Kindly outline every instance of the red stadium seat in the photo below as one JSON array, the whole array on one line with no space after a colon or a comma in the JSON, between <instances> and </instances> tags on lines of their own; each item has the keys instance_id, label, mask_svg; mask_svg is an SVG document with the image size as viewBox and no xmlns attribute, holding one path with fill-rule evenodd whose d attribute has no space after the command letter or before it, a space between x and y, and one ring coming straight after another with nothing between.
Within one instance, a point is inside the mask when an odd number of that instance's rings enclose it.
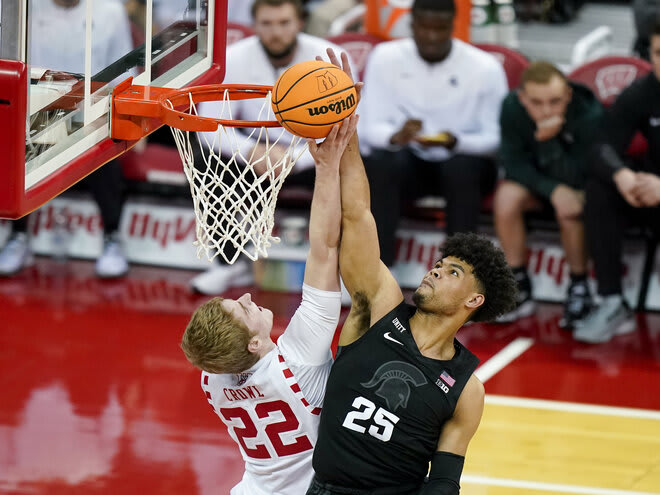
<instances>
[{"instance_id":1,"label":"red stadium seat","mask_svg":"<svg viewBox=\"0 0 660 495\"><path fill-rule=\"evenodd\" d=\"M635 80L649 73L652 68L649 62L634 57L608 56L587 63L576 68L568 74L569 79L583 84L590 88L601 102L606 106L611 105L618 95Z\"/></svg>"},{"instance_id":2,"label":"red stadium seat","mask_svg":"<svg viewBox=\"0 0 660 495\"><path fill-rule=\"evenodd\" d=\"M644 60L635 57L607 56L587 63L576 68L568 75L569 79L583 84L590 88L603 105L608 106L614 102L623 89L627 87L635 80L648 74L652 69L651 64ZM626 154L637 157L643 155L647 149L647 142L640 132L634 136Z\"/></svg>"},{"instance_id":3,"label":"red stadium seat","mask_svg":"<svg viewBox=\"0 0 660 495\"><path fill-rule=\"evenodd\" d=\"M500 45L481 43L476 43L474 46L493 55L503 65L507 78L509 89L514 89L519 85L523 71L526 69L530 62L525 56L513 49Z\"/></svg>"},{"instance_id":4,"label":"red stadium seat","mask_svg":"<svg viewBox=\"0 0 660 495\"><path fill-rule=\"evenodd\" d=\"M374 46L383 41L382 39L373 35L362 33L351 32L329 37L327 40L340 46L348 53L352 60L359 80L362 80L368 57Z\"/></svg>"},{"instance_id":5,"label":"red stadium seat","mask_svg":"<svg viewBox=\"0 0 660 495\"><path fill-rule=\"evenodd\" d=\"M227 47L233 43L242 39L253 35L254 31L248 26L236 23L231 23L231 22L227 24Z\"/></svg>"}]
</instances>

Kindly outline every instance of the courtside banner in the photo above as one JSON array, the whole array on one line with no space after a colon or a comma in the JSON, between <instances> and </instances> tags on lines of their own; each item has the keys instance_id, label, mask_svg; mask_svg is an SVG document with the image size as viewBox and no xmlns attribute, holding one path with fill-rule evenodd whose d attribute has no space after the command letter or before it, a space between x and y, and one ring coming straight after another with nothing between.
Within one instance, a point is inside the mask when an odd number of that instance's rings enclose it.
<instances>
[{"instance_id":1,"label":"courtside banner","mask_svg":"<svg viewBox=\"0 0 660 495\"><path fill-rule=\"evenodd\" d=\"M125 204L120 227L122 244L128 260L133 263L191 269L207 269L211 263L197 258L195 245L195 219L192 209L185 206L169 206L146 201L130 200ZM50 256L53 252L54 230L64 216L70 239L67 246L71 258L96 259L101 253L103 238L101 220L95 203L88 196L56 198L29 216L32 248L36 254ZM528 239L529 254L528 271L532 281L534 298L545 301L563 302L570 278L569 271L557 233L532 233ZM440 247L446 236L442 231L406 227L398 230L394 274L403 288L413 289L417 287L425 274L438 259ZM275 243L269 251L269 256L257 270L258 279L275 290L293 290L293 278L297 287L308 245L292 247ZM644 244L635 240L626 240L624 247L624 273L623 284L625 297L633 306L637 304L645 252ZM647 309L660 311L660 255L658 255L647 295ZM11 221L0 221L0 245L4 245L10 230ZM596 283L591 272L589 283L595 295Z\"/></svg>"},{"instance_id":2,"label":"courtside banner","mask_svg":"<svg viewBox=\"0 0 660 495\"><path fill-rule=\"evenodd\" d=\"M570 272L557 234L551 233L536 234L532 233L528 238L529 255L528 272L532 281L534 298L544 301L563 302L570 280ZM427 231L412 229L400 229L397 234L396 256L393 271L402 288L413 289L417 287L425 274L438 259L440 247L445 238L444 233L439 231ZM625 296L634 306L637 302L645 252L641 242L627 240L624 246L624 273L623 284ZM660 284L656 270L648 296L649 308L660 308ZM596 284L592 273L590 273L590 285L594 294L596 293ZM491 240L497 244L497 238L490 236Z\"/></svg>"},{"instance_id":3,"label":"courtside banner","mask_svg":"<svg viewBox=\"0 0 660 495\"><path fill-rule=\"evenodd\" d=\"M120 236L125 255L130 262L134 263L195 269L207 269L210 265L209 261L198 259L196 255L195 238L195 219L192 207L163 206L148 202L133 201L126 201L123 211L120 226ZM73 258L96 259L101 253L103 242L102 222L95 202L87 197L58 197L49 202L30 216L31 245L35 253L42 255L52 255L56 229L66 228L69 240L67 244L68 256ZM2 227L8 230L9 224L5 223ZM0 239L7 234L0 232Z\"/></svg>"}]
</instances>

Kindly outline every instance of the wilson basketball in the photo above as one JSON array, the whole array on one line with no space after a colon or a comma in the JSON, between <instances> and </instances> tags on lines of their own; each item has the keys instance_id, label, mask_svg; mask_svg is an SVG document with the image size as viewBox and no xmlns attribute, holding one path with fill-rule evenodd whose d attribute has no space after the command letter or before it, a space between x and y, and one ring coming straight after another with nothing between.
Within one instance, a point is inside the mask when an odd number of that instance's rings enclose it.
<instances>
[{"instance_id":1,"label":"wilson basketball","mask_svg":"<svg viewBox=\"0 0 660 495\"><path fill-rule=\"evenodd\" d=\"M326 137L334 124L339 123L354 112L357 102L354 84L350 77L337 66L323 61L307 61L295 65L286 70L277 80L272 91L272 108L275 116L282 126L294 135L316 139Z\"/></svg>"}]
</instances>

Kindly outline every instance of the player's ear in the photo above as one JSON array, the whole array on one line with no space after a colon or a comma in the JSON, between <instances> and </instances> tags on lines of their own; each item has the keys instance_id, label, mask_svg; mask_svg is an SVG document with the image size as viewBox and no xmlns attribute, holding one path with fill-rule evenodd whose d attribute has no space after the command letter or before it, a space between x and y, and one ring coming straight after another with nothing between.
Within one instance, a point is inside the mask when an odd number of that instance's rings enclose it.
<instances>
[{"instance_id":1,"label":"player's ear","mask_svg":"<svg viewBox=\"0 0 660 495\"><path fill-rule=\"evenodd\" d=\"M256 353L259 351L260 345L260 341L258 337L257 336L253 336L250 340L247 347L249 352L252 353Z\"/></svg>"},{"instance_id":2,"label":"player's ear","mask_svg":"<svg viewBox=\"0 0 660 495\"><path fill-rule=\"evenodd\" d=\"M475 293L473 293L467 301L466 306L471 309L474 310L481 306L485 302L485 298L483 294Z\"/></svg>"}]
</instances>

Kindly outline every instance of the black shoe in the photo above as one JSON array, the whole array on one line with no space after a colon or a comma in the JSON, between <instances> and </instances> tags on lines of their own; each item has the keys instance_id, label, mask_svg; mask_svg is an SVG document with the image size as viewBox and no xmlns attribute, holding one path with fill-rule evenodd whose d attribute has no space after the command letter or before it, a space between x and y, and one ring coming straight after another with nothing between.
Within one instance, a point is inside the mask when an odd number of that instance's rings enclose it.
<instances>
[{"instance_id":1,"label":"black shoe","mask_svg":"<svg viewBox=\"0 0 660 495\"><path fill-rule=\"evenodd\" d=\"M583 281L572 283L569 287L566 300L564 304L564 314L559 322L560 328L569 330L574 328L575 324L587 316L593 307L593 303L587 283Z\"/></svg>"},{"instance_id":2,"label":"black shoe","mask_svg":"<svg viewBox=\"0 0 660 495\"><path fill-rule=\"evenodd\" d=\"M510 311L497 317L494 321L496 323L510 323L522 318L530 316L536 311L536 304L532 297L532 290L531 281L528 276L526 271L522 270L514 270L514 276L516 280L518 289L516 307Z\"/></svg>"}]
</instances>

